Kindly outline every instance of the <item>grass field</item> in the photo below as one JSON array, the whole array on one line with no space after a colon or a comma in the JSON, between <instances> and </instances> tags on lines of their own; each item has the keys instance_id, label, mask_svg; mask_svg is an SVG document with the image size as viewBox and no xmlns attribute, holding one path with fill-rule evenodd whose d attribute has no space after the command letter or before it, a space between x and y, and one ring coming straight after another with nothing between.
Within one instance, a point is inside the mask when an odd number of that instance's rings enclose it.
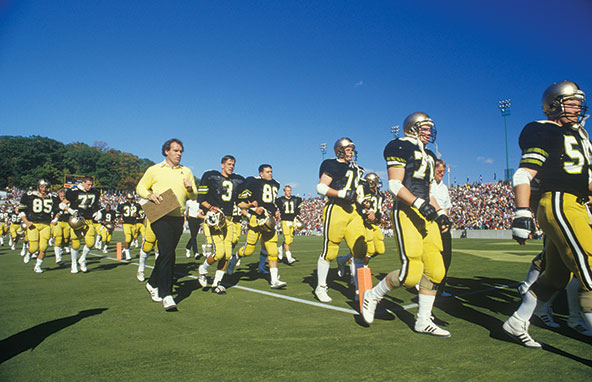
<instances>
[{"instance_id":1,"label":"grass field","mask_svg":"<svg viewBox=\"0 0 592 382\"><path fill-rule=\"evenodd\" d=\"M56 267L53 255L46 258L43 275L32 272L34 262L24 265L18 252L0 246L0 282L3 298L0 316L0 381L70 380L281 381L364 381L389 380L412 381L521 381L590 380L592 376L591 341L566 328L564 303L556 302L558 330L549 330L533 324L529 333L544 344L544 350L530 350L511 342L501 333L501 325L517 306L520 301L515 286L525 275L531 259L541 248L541 241L522 247L510 241L460 239L453 241L454 254L448 289L456 298L439 298L434 309L436 321L452 333L452 338L439 338L413 333L416 293L403 289L392 291L379 305L374 323L368 328L358 316L353 290L345 280L338 280L334 263L329 278L331 304L321 304L314 299L312 286L316 284L316 262L322 245L319 237L297 237L292 252L299 261L292 266L280 265L281 278L289 283L285 290L274 291L255 271L259 256L244 259L231 279L227 295L220 296L198 287L195 277L200 262L184 257L185 234L177 253L175 296L180 311L166 313L160 304L152 303L144 287L135 277L138 250L132 250L133 262L116 261L112 252L106 258L96 249L91 252L88 273L72 275L69 271L69 256L65 256L65 264ZM399 264L392 239L386 239L388 252L371 263L375 283ZM114 240L121 240L121 233L116 233Z\"/></svg>"}]
</instances>

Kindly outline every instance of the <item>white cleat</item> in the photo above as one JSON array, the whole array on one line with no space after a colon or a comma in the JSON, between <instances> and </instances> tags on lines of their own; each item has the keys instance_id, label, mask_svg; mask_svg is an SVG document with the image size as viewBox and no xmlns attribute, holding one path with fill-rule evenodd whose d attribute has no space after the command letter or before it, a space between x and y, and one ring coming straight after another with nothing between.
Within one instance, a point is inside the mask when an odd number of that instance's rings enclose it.
<instances>
[{"instance_id":1,"label":"white cleat","mask_svg":"<svg viewBox=\"0 0 592 382\"><path fill-rule=\"evenodd\" d=\"M10 248L11 250L15 250L16 249L15 245L11 245Z\"/></svg>"},{"instance_id":2,"label":"white cleat","mask_svg":"<svg viewBox=\"0 0 592 382\"><path fill-rule=\"evenodd\" d=\"M207 274L202 274L200 273L197 280L201 287L204 288L206 287L208 283L207 280Z\"/></svg>"},{"instance_id":3,"label":"white cleat","mask_svg":"<svg viewBox=\"0 0 592 382\"><path fill-rule=\"evenodd\" d=\"M169 296L165 296L162 300L164 309L167 311L171 311L176 309L177 307L176 303L171 295L167 295Z\"/></svg>"},{"instance_id":4,"label":"white cleat","mask_svg":"<svg viewBox=\"0 0 592 382\"><path fill-rule=\"evenodd\" d=\"M315 294L318 300L325 303L329 303L332 302L332 298L328 295L327 290L328 292L328 286L324 285L318 285L315 290Z\"/></svg>"},{"instance_id":5,"label":"white cleat","mask_svg":"<svg viewBox=\"0 0 592 382\"><path fill-rule=\"evenodd\" d=\"M138 270L136 276L138 281L140 282L144 282L145 280L145 278L144 271Z\"/></svg>"},{"instance_id":6,"label":"white cleat","mask_svg":"<svg viewBox=\"0 0 592 382\"><path fill-rule=\"evenodd\" d=\"M191 258L191 250L187 249L186 250L186 256L187 258Z\"/></svg>"},{"instance_id":7,"label":"white cleat","mask_svg":"<svg viewBox=\"0 0 592 382\"><path fill-rule=\"evenodd\" d=\"M76 266L73 266L71 269L71 273L73 274L77 274L78 272L78 270Z\"/></svg>"},{"instance_id":8,"label":"white cleat","mask_svg":"<svg viewBox=\"0 0 592 382\"><path fill-rule=\"evenodd\" d=\"M86 261L80 261L79 259L78 264L79 262L80 271L84 273L86 273L88 269L87 270Z\"/></svg>"},{"instance_id":9,"label":"white cleat","mask_svg":"<svg viewBox=\"0 0 592 382\"><path fill-rule=\"evenodd\" d=\"M216 285L218 286L213 287L212 292L219 295L224 295L227 293L225 287L221 285Z\"/></svg>"},{"instance_id":10,"label":"white cleat","mask_svg":"<svg viewBox=\"0 0 592 382\"><path fill-rule=\"evenodd\" d=\"M106 245L105 245L102 250L102 253L106 254L108 253L108 249Z\"/></svg>"},{"instance_id":11,"label":"white cleat","mask_svg":"<svg viewBox=\"0 0 592 382\"><path fill-rule=\"evenodd\" d=\"M62 262L62 256L60 255L56 255L55 261L57 265L58 264Z\"/></svg>"},{"instance_id":12,"label":"white cleat","mask_svg":"<svg viewBox=\"0 0 592 382\"><path fill-rule=\"evenodd\" d=\"M34 268L34 272L37 273L43 273L43 271L41 267L36 265Z\"/></svg>"},{"instance_id":13,"label":"white cleat","mask_svg":"<svg viewBox=\"0 0 592 382\"><path fill-rule=\"evenodd\" d=\"M547 327L554 328L559 328L560 326L559 324L555 322L553 317L551 308L550 307L546 309L543 306L542 309L539 309L535 310L534 315L540 319Z\"/></svg>"},{"instance_id":14,"label":"white cleat","mask_svg":"<svg viewBox=\"0 0 592 382\"><path fill-rule=\"evenodd\" d=\"M416 319L414 330L418 333L422 333L440 337L449 337L452 335L446 330L442 329L435 324L431 319L423 320L425 319Z\"/></svg>"},{"instance_id":15,"label":"white cleat","mask_svg":"<svg viewBox=\"0 0 592 382\"><path fill-rule=\"evenodd\" d=\"M569 327L581 334L587 336L592 336L592 332L586 323L582 318L578 316L579 317L569 317L567 324Z\"/></svg>"},{"instance_id":16,"label":"white cleat","mask_svg":"<svg viewBox=\"0 0 592 382\"><path fill-rule=\"evenodd\" d=\"M372 289L369 289L364 292L362 307L362 316L368 325L373 322L376 308L378 304L381 300L381 298L377 297Z\"/></svg>"},{"instance_id":17,"label":"white cleat","mask_svg":"<svg viewBox=\"0 0 592 382\"><path fill-rule=\"evenodd\" d=\"M29 263L31 256L29 252L28 252L24 255L23 259L24 263Z\"/></svg>"},{"instance_id":18,"label":"white cleat","mask_svg":"<svg viewBox=\"0 0 592 382\"><path fill-rule=\"evenodd\" d=\"M529 322L523 320L515 313L506 321L505 321L502 327L505 333L519 343L523 345L528 348L538 349L542 348L542 345L534 340L528 333Z\"/></svg>"},{"instance_id":19,"label":"white cleat","mask_svg":"<svg viewBox=\"0 0 592 382\"><path fill-rule=\"evenodd\" d=\"M150 285L149 283L150 282L146 283L146 288L150 294L153 302L162 302L163 300L163 298L159 297L158 290L158 288L155 288Z\"/></svg>"},{"instance_id":20,"label":"white cleat","mask_svg":"<svg viewBox=\"0 0 592 382\"><path fill-rule=\"evenodd\" d=\"M278 248L278 260L282 261L283 259L283 247L281 246L279 247Z\"/></svg>"},{"instance_id":21,"label":"white cleat","mask_svg":"<svg viewBox=\"0 0 592 382\"><path fill-rule=\"evenodd\" d=\"M292 257L288 258L287 259L288 265L291 265L295 263L296 261L296 259Z\"/></svg>"},{"instance_id":22,"label":"white cleat","mask_svg":"<svg viewBox=\"0 0 592 382\"><path fill-rule=\"evenodd\" d=\"M283 281L282 281L278 279L273 283L270 285L272 289L278 289L283 288L287 286L287 282Z\"/></svg>"}]
</instances>

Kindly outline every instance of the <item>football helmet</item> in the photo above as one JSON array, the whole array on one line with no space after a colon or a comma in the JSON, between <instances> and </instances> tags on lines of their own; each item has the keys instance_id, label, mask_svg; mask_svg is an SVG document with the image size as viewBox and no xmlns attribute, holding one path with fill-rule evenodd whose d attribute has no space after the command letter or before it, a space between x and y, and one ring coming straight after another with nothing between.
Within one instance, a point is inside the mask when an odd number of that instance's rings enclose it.
<instances>
[{"instance_id":1,"label":"football helmet","mask_svg":"<svg viewBox=\"0 0 592 382\"><path fill-rule=\"evenodd\" d=\"M294 220L294 228L296 231L300 231L305 228L303 227L305 226L303 222L297 217Z\"/></svg>"},{"instance_id":2,"label":"football helmet","mask_svg":"<svg viewBox=\"0 0 592 382\"><path fill-rule=\"evenodd\" d=\"M42 186L46 186L48 191L49 191L50 187L50 182L47 180L42 178L37 181L37 189L38 189Z\"/></svg>"},{"instance_id":3,"label":"football helmet","mask_svg":"<svg viewBox=\"0 0 592 382\"><path fill-rule=\"evenodd\" d=\"M134 201L135 198L133 194L131 193L127 193L126 195L126 199L129 201Z\"/></svg>"},{"instance_id":4,"label":"football helmet","mask_svg":"<svg viewBox=\"0 0 592 382\"><path fill-rule=\"evenodd\" d=\"M71 215L68 221L68 222L72 229L76 231L84 228L86 225L84 218L80 216L76 215Z\"/></svg>"},{"instance_id":5,"label":"football helmet","mask_svg":"<svg viewBox=\"0 0 592 382\"><path fill-rule=\"evenodd\" d=\"M276 224L276 221L273 215L272 215L268 212L270 211L264 210L264 213L256 218L258 226L264 231L268 232L272 232L275 228Z\"/></svg>"},{"instance_id":6,"label":"football helmet","mask_svg":"<svg viewBox=\"0 0 592 382\"><path fill-rule=\"evenodd\" d=\"M571 121L573 122L573 127L577 129L582 121L587 110L585 93L580 88L577 84L571 81L562 81L553 84L547 88L543 94L542 101L542 107L545 114L551 119L555 120L565 116ZM564 102L571 99L580 100L580 111L576 113L569 113L565 111Z\"/></svg>"},{"instance_id":7,"label":"football helmet","mask_svg":"<svg viewBox=\"0 0 592 382\"><path fill-rule=\"evenodd\" d=\"M217 230L221 230L226 224L226 219L224 213L220 210L219 210L215 212L213 211L208 211L205 218L206 223L209 227Z\"/></svg>"},{"instance_id":8,"label":"football helmet","mask_svg":"<svg viewBox=\"0 0 592 382\"><path fill-rule=\"evenodd\" d=\"M353 141L349 138L348 137L344 137L337 140L334 146L334 151L336 156L341 159L345 157L345 148L350 147L351 147L355 150L355 145Z\"/></svg>"},{"instance_id":9,"label":"football helmet","mask_svg":"<svg viewBox=\"0 0 592 382\"><path fill-rule=\"evenodd\" d=\"M435 125L433 121L426 113L422 112L415 112L406 117L403 123L403 128L405 136L419 137L420 133L420 128L425 127L429 127L431 132L429 142L434 143L436 139L436 135L437 133Z\"/></svg>"},{"instance_id":10,"label":"football helmet","mask_svg":"<svg viewBox=\"0 0 592 382\"><path fill-rule=\"evenodd\" d=\"M369 187L372 189L379 189L382 187L382 183L380 177L375 173L373 172L366 174L365 178L368 183Z\"/></svg>"}]
</instances>

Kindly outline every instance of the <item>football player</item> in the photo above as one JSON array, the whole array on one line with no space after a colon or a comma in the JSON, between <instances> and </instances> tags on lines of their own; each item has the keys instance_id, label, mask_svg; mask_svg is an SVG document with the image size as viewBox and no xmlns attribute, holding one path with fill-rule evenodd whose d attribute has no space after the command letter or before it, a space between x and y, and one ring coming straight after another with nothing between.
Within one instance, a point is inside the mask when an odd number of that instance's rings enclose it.
<instances>
[{"instance_id":1,"label":"football player","mask_svg":"<svg viewBox=\"0 0 592 382\"><path fill-rule=\"evenodd\" d=\"M426 146L430 142L434 142L436 134L434 122L426 113L416 112L408 115L403 124L405 137L394 139L388 143L384 150L384 157L386 162L389 180L389 190L395 198L391 214L394 232L401 260L401 269L390 272L372 289L366 291L363 296L362 315L368 324L373 322L376 306L386 293L401 286L414 287L419 281L418 310L414 328L416 332L443 337L450 337L450 333L432 322L432 309L435 299L438 285L444 277L445 271L442 255L442 244L440 231L448 231L451 222L430 193L430 186L434 178L435 156Z\"/></svg>"},{"instance_id":2,"label":"football player","mask_svg":"<svg viewBox=\"0 0 592 382\"><path fill-rule=\"evenodd\" d=\"M198 191L198 201L201 207L206 213L204 223L204 233L209 242L213 243L213 250L207 256L203 263L199 268L198 282L203 287L207 287L207 276L209 267L217 261L217 267L212 286L212 292L219 294L225 294L225 288L220 284L227 268L228 262L232 255L232 242L234 235L234 226L232 220L233 207L238 195L238 190L245 178L234 173L236 161L232 155L225 155L221 161L221 171L211 170L204 172Z\"/></svg>"},{"instance_id":3,"label":"football player","mask_svg":"<svg viewBox=\"0 0 592 382\"><path fill-rule=\"evenodd\" d=\"M130 250L129 249L134 237L137 236L137 229L136 225L138 212L141 210L141 206L135 200L133 193L127 193L125 202L120 204L117 209L118 214L121 216L125 238L123 253L126 260L131 260Z\"/></svg>"},{"instance_id":4,"label":"football player","mask_svg":"<svg viewBox=\"0 0 592 382\"><path fill-rule=\"evenodd\" d=\"M136 221L136 235L134 241L134 245L137 249L139 246L138 242L140 238L144 239L145 235L145 222L146 216L144 210L140 207L137 214Z\"/></svg>"},{"instance_id":5,"label":"football player","mask_svg":"<svg viewBox=\"0 0 592 382\"><path fill-rule=\"evenodd\" d=\"M385 249L384 238L381 227L382 211L382 206L384 198L380 190L382 183L379 177L376 173L372 172L366 175L362 183L364 199L362 203L362 208L361 213L364 219L364 224L366 231L366 235L367 253L365 258L364 265L367 266L371 258L377 255L381 255L385 253Z\"/></svg>"},{"instance_id":6,"label":"football player","mask_svg":"<svg viewBox=\"0 0 592 382\"><path fill-rule=\"evenodd\" d=\"M4 237L8 231L9 226L8 219L8 214L6 208L5 209L4 205L0 211L0 245L4 246Z\"/></svg>"},{"instance_id":7,"label":"football player","mask_svg":"<svg viewBox=\"0 0 592 382\"><path fill-rule=\"evenodd\" d=\"M57 224L56 214L59 214L59 201L58 197L50 192L50 186L48 181L44 179L40 179L37 183L37 191L29 191L22 196L19 206L21 220L27 227L29 243L29 254L33 254L39 251L33 272L40 273L44 272L41 267L47 249L51 231L51 224Z\"/></svg>"},{"instance_id":8,"label":"football player","mask_svg":"<svg viewBox=\"0 0 592 382\"><path fill-rule=\"evenodd\" d=\"M54 246L54 251L56 260L56 264L57 263L61 262L64 249L65 246L67 248L70 237L70 227L68 222L70 215L66 210L61 209L56 225L53 226ZM59 199L59 203L69 204L65 196L66 192L65 189L61 189L56 193Z\"/></svg>"},{"instance_id":9,"label":"football player","mask_svg":"<svg viewBox=\"0 0 592 382\"><path fill-rule=\"evenodd\" d=\"M592 328L592 225L585 204L592 193L592 145L582 123L586 111L585 94L573 81L562 81L550 85L543 94L542 106L548 120L532 122L526 125L520 135L519 142L522 152L519 169L514 173L513 182L517 208L512 225L512 235L519 244L525 244L535 230L532 212L529 208L532 178L538 177L541 183L540 196L537 212L537 219L546 239L544 272L524 295L521 305L503 325L503 330L516 341L529 348L542 348L541 344L534 340L528 333L529 322L539 301L547 302L555 291L565 288L572 276L577 278L580 285L579 296L583 319Z\"/></svg>"},{"instance_id":10,"label":"football player","mask_svg":"<svg viewBox=\"0 0 592 382\"><path fill-rule=\"evenodd\" d=\"M8 213L8 217L10 224L9 230L12 244L11 245L11 250L15 250L17 245L20 238L25 238L21 252L21 256L25 256L26 246L26 230L22 228L19 207L17 206L13 210L9 209Z\"/></svg>"},{"instance_id":11,"label":"football player","mask_svg":"<svg viewBox=\"0 0 592 382\"><path fill-rule=\"evenodd\" d=\"M292 196L292 188L290 185L284 186L284 196L277 198L276 202L281 218L282 232L284 237L284 241L282 245L278 247L278 259L282 260L284 252L289 265L293 264L297 260L292 257L290 246L294 239L295 224L299 224L297 218L300 213L300 208L302 204L302 199L298 196Z\"/></svg>"},{"instance_id":12,"label":"football player","mask_svg":"<svg viewBox=\"0 0 592 382\"><path fill-rule=\"evenodd\" d=\"M344 239L353 256L356 268L362 267L367 250L364 225L361 215L356 210L355 203L362 200L362 196L358 196L357 191L364 170L353 161L355 152L355 145L351 139L345 137L337 140L334 146L336 158L328 159L322 162L319 172L319 182L317 186L317 193L328 197L328 201L323 210L323 249L317 263L317 273L318 283L315 289L315 294L319 301L327 303L333 301L328 294L327 278L330 267L330 262L337 257L340 243Z\"/></svg>"},{"instance_id":13,"label":"football player","mask_svg":"<svg viewBox=\"0 0 592 382\"><path fill-rule=\"evenodd\" d=\"M271 281L270 284L272 289L278 289L287 286L286 282L280 280L278 266L277 233L275 229L277 219L279 219L279 212L275 203L276 198L280 185L277 181L273 179L273 173L271 165L267 164L263 164L258 167L259 173L259 177L248 177L242 185L239 191L238 205L241 209L249 211L251 215L249 218L249 226L246 243L231 259L227 271L231 275L240 257L249 256L254 252L256 243L261 239L261 248L266 250L268 255L268 262Z\"/></svg>"},{"instance_id":14,"label":"football player","mask_svg":"<svg viewBox=\"0 0 592 382\"><path fill-rule=\"evenodd\" d=\"M87 272L86 258L95 242L95 232L93 220L97 215L100 208L100 191L93 187L94 182L92 177L84 177L81 183L72 187L66 191L66 199L71 203L60 203L60 208L68 212L73 216L70 218L72 247L71 256L72 260L71 269L71 273L78 273L78 263L82 272ZM80 257L77 262L78 255L81 244L81 239L84 239L85 244ZM81 217L82 222L78 222Z\"/></svg>"},{"instance_id":15,"label":"football player","mask_svg":"<svg viewBox=\"0 0 592 382\"><path fill-rule=\"evenodd\" d=\"M149 220L145 218L145 233L143 242L140 250L138 270L137 271L137 280L141 282L145 281L145 276L144 274L146 265L146 261L149 254L154 247L155 251L155 258L157 258L159 254L158 251L156 236L151 227Z\"/></svg>"},{"instance_id":16,"label":"football player","mask_svg":"<svg viewBox=\"0 0 592 382\"><path fill-rule=\"evenodd\" d=\"M102 239L103 247L102 252L106 254L108 253L108 247L110 244L115 226L118 216L116 211L112 209L110 204L106 204L104 208L101 212L102 220L102 226L100 232Z\"/></svg>"}]
</instances>

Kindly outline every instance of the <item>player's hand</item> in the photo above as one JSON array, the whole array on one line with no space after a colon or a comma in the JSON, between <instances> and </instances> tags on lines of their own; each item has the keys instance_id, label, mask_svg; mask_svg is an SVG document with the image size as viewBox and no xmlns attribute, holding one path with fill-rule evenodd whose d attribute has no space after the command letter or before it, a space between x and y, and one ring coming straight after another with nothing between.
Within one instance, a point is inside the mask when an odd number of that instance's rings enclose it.
<instances>
[{"instance_id":1,"label":"player's hand","mask_svg":"<svg viewBox=\"0 0 592 382\"><path fill-rule=\"evenodd\" d=\"M158 205L164 199L157 193L152 193L147 196L147 199L153 202Z\"/></svg>"},{"instance_id":2,"label":"player's hand","mask_svg":"<svg viewBox=\"0 0 592 382\"><path fill-rule=\"evenodd\" d=\"M374 212L375 211L368 211L366 215L368 221L372 222L376 221L376 216Z\"/></svg>"},{"instance_id":3,"label":"player's hand","mask_svg":"<svg viewBox=\"0 0 592 382\"><path fill-rule=\"evenodd\" d=\"M417 208L420 213L426 220L430 221L434 221L437 217L437 213L435 207L430 204L426 201L421 198L417 198L412 205L413 207Z\"/></svg>"},{"instance_id":4,"label":"player's hand","mask_svg":"<svg viewBox=\"0 0 592 382\"><path fill-rule=\"evenodd\" d=\"M511 225L512 234L512 238L517 241L521 245L525 245L528 239L531 239L533 234L535 231L535 225L532 213L528 208L518 208L515 213L513 221Z\"/></svg>"},{"instance_id":5,"label":"player's hand","mask_svg":"<svg viewBox=\"0 0 592 382\"><path fill-rule=\"evenodd\" d=\"M437 212L438 216L435 220L439 227L441 232L445 233L449 231L452 223L451 222L449 218L443 211L444 210L440 210Z\"/></svg>"},{"instance_id":6,"label":"player's hand","mask_svg":"<svg viewBox=\"0 0 592 382\"><path fill-rule=\"evenodd\" d=\"M255 208L255 213L258 215L262 215L264 213L265 209L265 208L260 206Z\"/></svg>"}]
</instances>

